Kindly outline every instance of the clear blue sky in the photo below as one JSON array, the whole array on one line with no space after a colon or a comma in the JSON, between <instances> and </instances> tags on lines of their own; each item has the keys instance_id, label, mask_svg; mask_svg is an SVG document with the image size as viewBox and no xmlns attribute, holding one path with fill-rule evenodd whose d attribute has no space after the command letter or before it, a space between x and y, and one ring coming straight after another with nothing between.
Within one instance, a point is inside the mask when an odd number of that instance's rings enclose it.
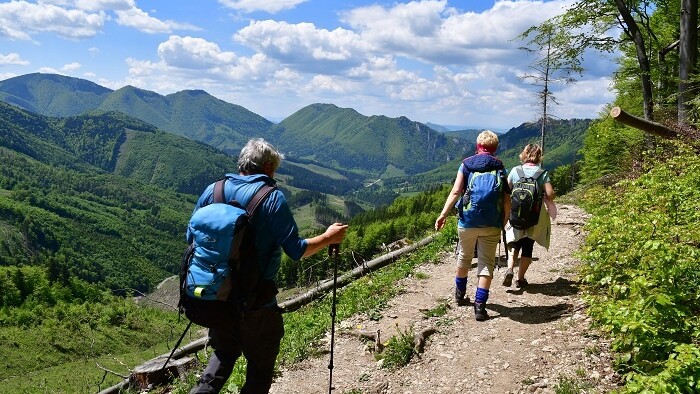
<instances>
[{"instance_id":1,"label":"clear blue sky","mask_svg":"<svg viewBox=\"0 0 700 394\"><path fill-rule=\"evenodd\" d=\"M539 117L534 86L517 78L528 72L531 61L519 47L525 43L512 40L529 27L561 12L572 1L495 1L469 0L454 1L284 0L70 0L14 1L0 1L0 80L32 72L57 73L86 79L115 90L127 85L166 94L186 89L202 89L225 101L242 106L275 122L312 103L331 103L343 108L353 108L365 115L405 116L420 122L504 130ZM576 84L553 87L559 104L549 111L560 118L593 118L614 96L608 89L614 61L593 53L585 60L586 71Z\"/></svg>"}]
</instances>

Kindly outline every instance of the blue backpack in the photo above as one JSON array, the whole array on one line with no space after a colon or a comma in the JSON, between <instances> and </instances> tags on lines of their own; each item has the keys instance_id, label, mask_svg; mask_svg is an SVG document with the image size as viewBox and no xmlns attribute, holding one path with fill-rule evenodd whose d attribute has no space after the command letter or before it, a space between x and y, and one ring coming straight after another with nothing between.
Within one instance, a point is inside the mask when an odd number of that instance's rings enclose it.
<instances>
[{"instance_id":1,"label":"blue backpack","mask_svg":"<svg viewBox=\"0 0 700 394\"><path fill-rule=\"evenodd\" d=\"M488 172L470 172L467 179L467 185L463 196L458 203L458 211L466 226L470 228L495 227L502 228L503 220L502 210L504 189L503 180L504 170L500 169L496 169Z\"/></svg>"},{"instance_id":2,"label":"blue backpack","mask_svg":"<svg viewBox=\"0 0 700 394\"><path fill-rule=\"evenodd\" d=\"M213 193L213 202L195 211L189 222L189 230L193 240L183 254L180 270L180 294L179 309L193 323L206 327L228 326L233 319L252 307L256 300L260 289L259 268L255 258L255 232L250 224L251 219L260 203L276 188L266 184L262 185L244 208L237 200L225 202L224 191L225 178L215 182Z\"/></svg>"}]
</instances>

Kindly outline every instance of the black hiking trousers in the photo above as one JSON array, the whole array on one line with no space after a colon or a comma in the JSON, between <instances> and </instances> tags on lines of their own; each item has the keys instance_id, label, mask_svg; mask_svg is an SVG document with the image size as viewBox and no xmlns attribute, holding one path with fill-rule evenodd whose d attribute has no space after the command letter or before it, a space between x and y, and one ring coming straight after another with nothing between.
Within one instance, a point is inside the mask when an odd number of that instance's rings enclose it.
<instances>
[{"instance_id":1,"label":"black hiking trousers","mask_svg":"<svg viewBox=\"0 0 700 394\"><path fill-rule=\"evenodd\" d=\"M214 349L209 362L200 379L198 385L191 390L189 394L218 393L222 389L231 374L236 361L242 354L247 360L246 380L240 394L264 394L268 393L272 383L275 363L279 350L284 331L282 315L277 308L260 308L246 313L243 319L236 319L232 327L209 329L210 345Z\"/></svg>"}]
</instances>

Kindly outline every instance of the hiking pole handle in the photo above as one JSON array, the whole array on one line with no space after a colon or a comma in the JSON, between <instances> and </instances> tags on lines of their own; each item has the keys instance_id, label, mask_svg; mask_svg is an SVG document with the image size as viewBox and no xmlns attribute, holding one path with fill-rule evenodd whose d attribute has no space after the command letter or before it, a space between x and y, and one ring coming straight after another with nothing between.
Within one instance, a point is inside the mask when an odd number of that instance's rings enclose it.
<instances>
[{"instance_id":1,"label":"hiking pole handle","mask_svg":"<svg viewBox=\"0 0 700 394\"><path fill-rule=\"evenodd\" d=\"M329 257L337 257L339 253L340 247L340 245L338 244L329 244L328 249Z\"/></svg>"}]
</instances>

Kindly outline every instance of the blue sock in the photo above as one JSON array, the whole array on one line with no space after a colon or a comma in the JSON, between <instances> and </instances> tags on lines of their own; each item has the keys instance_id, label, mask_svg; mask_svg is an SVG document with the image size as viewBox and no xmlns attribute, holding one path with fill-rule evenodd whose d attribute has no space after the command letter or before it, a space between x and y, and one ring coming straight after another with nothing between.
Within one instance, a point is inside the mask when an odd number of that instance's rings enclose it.
<instances>
[{"instance_id":1,"label":"blue sock","mask_svg":"<svg viewBox=\"0 0 700 394\"><path fill-rule=\"evenodd\" d=\"M468 283L468 277L461 278L459 277L455 277L455 282L456 288L460 290L461 291L466 291L467 281Z\"/></svg>"},{"instance_id":2,"label":"blue sock","mask_svg":"<svg viewBox=\"0 0 700 394\"><path fill-rule=\"evenodd\" d=\"M475 296L475 302L480 303L485 303L488 299L489 294L489 290L487 289L481 288L477 288Z\"/></svg>"}]
</instances>

